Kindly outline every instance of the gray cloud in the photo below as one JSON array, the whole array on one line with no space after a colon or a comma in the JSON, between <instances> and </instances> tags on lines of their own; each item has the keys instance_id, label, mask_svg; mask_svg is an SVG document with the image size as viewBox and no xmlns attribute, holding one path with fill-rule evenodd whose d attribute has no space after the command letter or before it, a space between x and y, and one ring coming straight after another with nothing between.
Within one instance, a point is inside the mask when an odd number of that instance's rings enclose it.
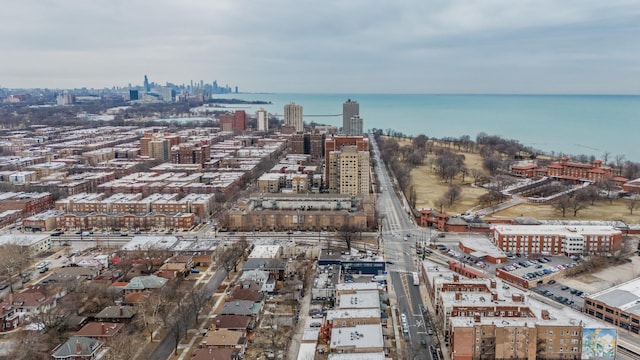
<instances>
[{"instance_id":1,"label":"gray cloud","mask_svg":"<svg viewBox=\"0 0 640 360\"><path fill-rule=\"evenodd\" d=\"M98 87L141 83L142 75L147 74L155 81L185 82L192 79L230 83L246 91L380 92L589 93L638 93L637 74L640 57L640 5L637 1L553 0L494 0L474 1L456 0L406 1L361 0L316 2L223 0L210 1L33 0L5 4L0 15L0 53L4 57L0 67L0 87Z\"/></svg>"}]
</instances>

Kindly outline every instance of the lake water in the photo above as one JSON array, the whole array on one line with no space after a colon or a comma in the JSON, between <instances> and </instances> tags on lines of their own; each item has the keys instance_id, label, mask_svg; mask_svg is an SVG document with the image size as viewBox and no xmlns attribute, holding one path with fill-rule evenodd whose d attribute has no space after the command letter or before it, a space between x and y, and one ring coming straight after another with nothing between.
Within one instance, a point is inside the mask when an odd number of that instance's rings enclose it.
<instances>
[{"instance_id":1,"label":"lake water","mask_svg":"<svg viewBox=\"0 0 640 360\"><path fill-rule=\"evenodd\" d=\"M411 135L423 134L438 138L468 135L473 139L481 132L517 140L523 144L553 154L592 155L600 159L605 152L610 153L610 161L617 155L624 155L625 159L640 162L640 152L637 141L640 135L640 96L586 95L438 95L416 94L256 94L238 94L214 95L218 97L271 101L271 105L237 105L251 114L263 107L271 113L282 114L285 104L292 102L302 105L306 122L315 122L338 126L342 126L342 105L348 98L360 103L360 115L364 120L364 129L392 129Z\"/></svg>"}]
</instances>

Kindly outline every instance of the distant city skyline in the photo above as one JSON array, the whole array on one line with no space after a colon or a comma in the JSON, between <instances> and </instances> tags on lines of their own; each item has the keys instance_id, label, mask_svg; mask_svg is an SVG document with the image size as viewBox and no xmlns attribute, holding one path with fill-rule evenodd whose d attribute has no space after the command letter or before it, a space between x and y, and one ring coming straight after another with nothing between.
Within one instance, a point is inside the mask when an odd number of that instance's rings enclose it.
<instances>
[{"instance_id":1,"label":"distant city skyline","mask_svg":"<svg viewBox=\"0 0 640 360\"><path fill-rule=\"evenodd\" d=\"M175 2L160 0L151 7L146 2L108 1L85 2L74 0L54 3L36 1L4 3L0 18L0 31L6 35L0 43L3 65L0 69L0 88L108 88L139 84L145 74L159 84L204 79L218 79L219 83L239 86L242 92L319 93L397 93L602 94L640 94L640 84L637 80L640 60L640 2L625 0L598 1L584 0L462 1L413 1L397 3L378 0L330 1L314 4L294 1L245 3L232 0Z\"/></svg>"}]
</instances>

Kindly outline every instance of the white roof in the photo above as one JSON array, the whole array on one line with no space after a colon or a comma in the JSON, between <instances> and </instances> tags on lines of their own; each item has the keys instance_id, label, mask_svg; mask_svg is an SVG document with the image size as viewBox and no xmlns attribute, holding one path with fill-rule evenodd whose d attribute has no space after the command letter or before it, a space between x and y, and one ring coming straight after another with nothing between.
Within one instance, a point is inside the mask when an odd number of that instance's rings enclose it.
<instances>
[{"instance_id":1,"label":"white roof","mask_svg":"<svg viewBox=\"0 0 640 360\"><path fill-rule=\"evenodd\" d=\"M496 258L506 258L507 254L499 248L487 238L483 238L465 239L464 238L459 241L464 247L469 248L474 250L473 256L480 257L487 255Z\"/></svg>"},{"instance_id":2,"label":"white roof","mask_svg":"<svg viewBox=\"0 0 640 360\"><path fill-rule=\"evenodd\" d=\"M574 236L578 234L605 235L611 235L619 233L621 232L610 225L494 225L493 227L496 232L505 235L559 235Z\"/></svg>"},{"instance_id":3,"label":"white roof","mask_svg":"<svg viewBox=\"0 0 640 360\"><path fill-rule=\"evenodd\" d=\"M281 247L280 245L256 245L252 251L248 258L268 258L272 259L277 257Z\"/></svg>"},{"instance_id":4,"label":"white roof","mask_svg":"<svg viewBox=\"0 0 640 360\"><path fill-rule=\"evenodd\" d=\"M6 234L0 236L0 245L13 244L24 246L30 246L46 240L50 238L50 235L46 234L29 234L18 233L14 234Z\"/></svg>"},{"instance_id":5,"label":"white roof","mask_svg":"<svg viewBox=\"0 0 640 360\"><path fill-rule=\"evenodd\" d=\"M353 282L355 283L342 283L336 284L336 291L352 291L361 290L377 290L379 285L375 282L367 282L357 283Z\"/></svg>"},{"instance_id":6,"label":"white roof","mask_svg":"<svg viewBox=\"0 0 640 360\"><path fill-rule=\"evenodd\" d=\"M142 236L134 236L131 240L121 247L121 250L129 250L129 251L145 249L168 249L172 247L178 240L175 236L148 236L144 235Z\"/></svg>"},{"instance_id":7,"label":"white roof","mask_svg":"<svg viewBox=\"0 0 640 360\"><path fill-rule=\"evenodd\" d=\"M329 321L340 319L365 318L380 318L381 314L379 309L373 308L369 308L365 309L338 309L328 310L326 316L326 320Z\"/></svg>"},{"instance_id":8,"label":"white roof","mask_svg":"<svg viewBox=\"0 0 640 360\"><path fill-rule=\"evenodd\" d=\"M316 343L301 343L298 352L297 360L305 360L314 359L316 351Z\"/></svg>"},{"instance_id":9,"label":"white roof","mask_svg":"<svg viewBox=\"0 0 640 360\"><path fill-rule=\"evenodd\" d=\"M380 303L379 292L377 291L365 290L367 291L357 291L356 293L342 294L339 295L339 299L338 306L342 309L360 309L371 308L380 309Z\"/></svg>"},{"instance_id":10,"label":"white roof","mask_svg":"<svg viewBox=\"0 0 640 360\"><path fill-rule=\"evenodd\" d=\"M345 347L352 347L356 349L363 348L372 348L376 347L383 348L384 344L381 325L377 324L373 325L357 325L353 327L349 327L333 328L331 332L331 339L330 348L335 349Z\"/></svg>"},{"instance_id":11,"label":"white roof","mask_svg":"<svg viewBox=\"0 0 640 360\"><path fill-rule=\"evenodd\" d=\"M385 360L386 358L384 352L377 352L375 353L342 353L344 354L334 353L328 355L328 360Z\"/></svg>"}]
</instances>

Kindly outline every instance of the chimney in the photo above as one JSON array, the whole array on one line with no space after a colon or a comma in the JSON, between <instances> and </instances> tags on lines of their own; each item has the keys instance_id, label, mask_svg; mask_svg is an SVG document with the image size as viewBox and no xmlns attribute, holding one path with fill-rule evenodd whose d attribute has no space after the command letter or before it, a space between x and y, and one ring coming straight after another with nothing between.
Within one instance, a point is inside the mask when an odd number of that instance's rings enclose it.
<instances>
[{"instance_id":1,"label":"chimney","mask_svg":"<svg viewBox=\"0 0 640 360\"><path fill-rule=\"evenodd\" d=\"M105 335L106 331L105 333L105 324L103 323L101 323L101 334L104 335Z\"/></svg>"},{"instance_id":2,"label":"chimney","mask_svg":"<svg viewBox=\"0 0 640 360\"><path fill-rule=\"evenodd\" d=\"M476 323L480 323L481 319L481 318L480 314L476 313L474 315L474 322Z\"/></svg>"},{"instance_id":3,"label":"chimney","mask_svg":"<svg viewBox=\"0 0 640 360\"><path fill-rule=\"evenodd\" d=\"M75 350L77 355L83 354L82 353L82 344L81 344L79 339L77 339L75 345Z\"/></svg>"},{"instance_id":4,"label":"chimney","mask_svg":"<svg viewBox=\"0 0 640 360\"><path fill-rule=\"evenodd\" d=\"M550 316L548 310L542 310L541 313L541 318L544 320L549 320L550 318Z\"/></svg>"},{"instance_id":5,"label":"chimney","mask_svg":"<svg viewBox=\"0 0 640 360\"><path fill-rule=\"evenodd\" d=\"M490 288L495 289L497 284L495 280L491 279L493 280L490 280Z\"/></svg>"},{"instance_id":6,"label":"chimney","mask_svg":"<svg viewBox=\"0 0 640 360\"><path fill-rule=\"evenodd\" d=\"M456 292L455 295L455 300L461 300L462 298L462 294L458 292Z\"/></svg>"},{"instance_id":7,"label":"chimney","mask_svg":"<svg viewBox=\"0 0 640 360\"><path fill-rule=\"evenodd\" d=\"M124 310L123 306L120 306L119 309L119 315L122 316L124 315Z\"/></svg>"},{"instance_id":8,"label":"chimney","mask_svg":"<svg viewBox=\"0 0 640 360\"><path fill-rule=\"evenodd\" d=\"M453 280L454 282L458 282L459 280L459 275L455 274L453 276Z\"/></svg>"},{"instance_id":9,"label":"chimney","mask_svg":"<svg viewBox=\"0 0 640 360\"><path fill-rule=\"evenodd\" d=\"M492 294L492 301L498 301L498 294L495 292L490 293Z\"/></svg>"},{"instance_id":10,"label":"chimney","mask_svg":"<svg viewBox=\"0 0 640 360\"><path fill-rule=\"evenodd\" d=\"M524 302L524 296L521 295L523 294L512 294L512 301L515 302Z\"/></svg>"}]
</instances>

